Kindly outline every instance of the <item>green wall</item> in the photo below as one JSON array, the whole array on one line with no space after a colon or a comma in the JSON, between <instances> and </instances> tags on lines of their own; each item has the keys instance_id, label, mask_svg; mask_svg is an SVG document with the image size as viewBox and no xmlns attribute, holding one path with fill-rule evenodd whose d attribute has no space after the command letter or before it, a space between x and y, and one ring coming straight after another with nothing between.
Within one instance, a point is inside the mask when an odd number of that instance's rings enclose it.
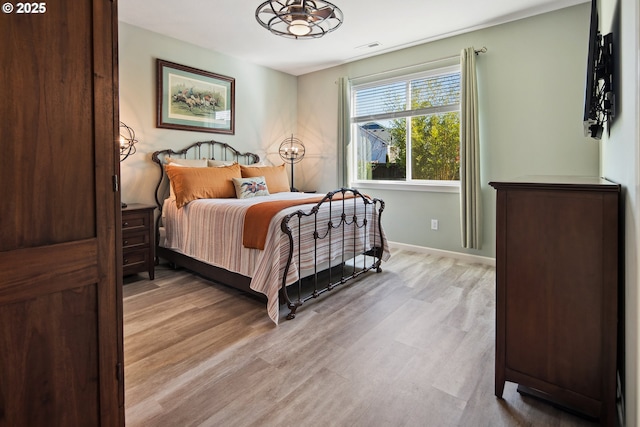
<instances>
[{"instance_id":1,"label":"green wall","mask_svg":"<svg viewBox=\"0 0 640 427\"><path fill-rule=\"evenodd\" d=\"M283 137L294 133L307 144L307 156L296 168L296 187L308 190L328 191L337 187L337 78L344 76L355 78L457 55L464 46L487 47L489 51L477 58L480 102L480 119L484 220L484 246L479 252L460 248L459 195L455 193L373 190L366 192L386 200L384 224L389 238L396 243L491 258L495 257L495 193L486 183L522 175L541 174L574 175L602 175L623 184L624 234L624 288L622 297L625 308L625 387L626 425L638 425L640 397L638 386L639 345L637 328L639 299L637 266L640 262L637 248L640 230L640 198L638 193L640 153L640 81L637 61L640 41L640 8L635 0L600 0L602 32L614 31L616 47L617 114L609 136L599 142L583 137L582 121L589 15L589 3L353 62L325 70L296 77L242 61L120 22L119 27L120 118L135 130L139 141L137 153L122 163L122 193L124 201L153 203L153 193L158 173L149 156L153 151L165 148L179 148L196 141L214 139L227 142L240 149L254 151L278 164L276 149ZM156 94L155 57L233 77L236 81L236 135L229 135L168 130L155 128ZM439 231L430 230L430 218L439 219Z\"/></svg>"},{"instance_id":2,"label":"green wall","mask_svg":"<svg viewBox=\"0 0 640 427\"><path fill-rule=\"evenodd\" d=\"M304 187L325 191L337 186L336 154L337 122L337 79L342 76L354 78L436 60L458 54L466 46L487 47L488 53L477 56L481 144L481 173L484 213L484 243L481 250L465 250L460 246L459 193L445 193L368 189L367 193L385 199L384 224L389 240L404 244L493 258L495 254L495 194L488 182L494 180L507 180L516 176L538 174L573 175L599 175L599 144L583 136L582 119L590 9L587 3L576 6L350 63L298 77L298 135L317 151L317 159L304 159ZM430 230L430 219L438 219L440 227L437 231Z\"/></svg>"},{"instance_id":3,"label":"green wall","mask_svg":"<svg viewBox=\"0 0 640 427\"><path fill-rule=\"evenodd\" d=\"M119 74L120 116L122 121L135 130L138 143L136 153L121 163L122 201L129 203L155 203L153 195L159 172L151 160L151 152L167 148L179 149L197 141L216 140L228 143L240 150L256 152L263 158L272 159L281 141L287 136L296 132L296 77L217 53L124 23L119 21ZM156 128L156 57L165 60L235 78L236 87L235 106L235 135L228 135L188 131L180 131Z\"/></svg>"},{"instance_id":4,"label":"green wall","mask_svg":"<svg viewBox=\"0 0 640 427\"><path fill-rule=\"evenodd\" d=\"M640 126L638 118L640 114L640 72L638 62L640 51L640 7L637 0L600 0L600 29L603 34L614 33L614 88L616 96L616 113L610 127L610 137L606 131L602 141L601 167L603 176L622 185L622 200L624 241L621 246L621 255L624 260L624 268L620 273L624 283L619 296L623 302L624 310L622 319L624 324L624 336L618 338L624 342L624 362L622 368L624 379L624 392L627 426L640 426L640 415L637 410L640 405L639 378L640 353L638 335L639 278L638 273L639 256L638 247L640 228L640 197L639 192L640 148Z\"/></svg>"},{"instance_id":5,"label":"green wall","mask_svg":"<svg viewBox=\"0 0 640 427\"><path fill-rule=\"evenodd\" d=\"M487 47L488 52L477 57L480 106L481 159L484 224L484 242L481 250L465 250L460 246L459 193L374 190L366 191L386 201L385 226L391 241L406 245L493 258L495 253L495 194L487 182L531 174L594 175L599 174L599 144L583 136L582 121L589 13L588 3L357 61L297 77L245 62L124 23L119 22L120 112L122 120L135 129L139 142L136 154L122 163L122 195L125 202L152 202L157 171L149 158L151 152L165 148L179 148L196 141L214 139L229 143L240 149L258 152L264 158L279 163L275 153L281 140L293 132L307 144L307 157L295 167L296 188L326 192L337 187L337 78L344 76L354 78L436 60L458 54L464 46ZM163 59L236 78L236 134L227 135L159 129L155 127L156 95L155 58ZM439 231L430 230L430 219L439 219Z\"/></svg>"}]
</instances>

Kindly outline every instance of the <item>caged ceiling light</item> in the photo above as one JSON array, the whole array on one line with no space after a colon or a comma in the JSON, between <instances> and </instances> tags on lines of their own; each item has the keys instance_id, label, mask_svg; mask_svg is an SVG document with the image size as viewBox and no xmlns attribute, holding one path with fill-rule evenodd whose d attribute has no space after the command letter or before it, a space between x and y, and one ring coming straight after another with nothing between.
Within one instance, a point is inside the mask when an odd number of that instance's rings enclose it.
<instances>
[{"instance_id":1,"label":"caged ceiling light","mask_svg":"<svg viewBox=\"0 0 640 427\"><path fill-rule=\"evenodd\" d=\"M298 39L319 38L339 27L343 21L343 13L338 7L329 2L321 0L271 0L263 2L256 10L255 16L260 25L277 35L285 37Z\"/></svg>"}]
</instances>

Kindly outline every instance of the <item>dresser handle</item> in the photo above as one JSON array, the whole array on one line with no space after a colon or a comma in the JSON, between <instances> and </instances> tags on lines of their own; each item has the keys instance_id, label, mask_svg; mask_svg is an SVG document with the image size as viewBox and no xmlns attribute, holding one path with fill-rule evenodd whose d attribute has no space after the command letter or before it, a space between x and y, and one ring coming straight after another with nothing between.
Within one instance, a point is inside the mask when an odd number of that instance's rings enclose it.
<instances>
[{"instance_id":1,"label":"dresser handle","mask_svg":"<svg viewBox=\"0 0 640 427\"><path fill-rule=\"evenodd\" d=\"M126 227L130 224L128 222L124 222L123 225L123 227Z\"/></svg>"},{"instance_id":2,"label":"dresser handle","mask_svg":"<svg viewBox=\"0 0 640 427\"><path fill-rule=\"evenodd\" d=\"M128 244L128 240L125 240L123 243L123 245L127 245Z\"/></svg>"},{"instance_id":3,"label":"dresser handle","mask_svg":"<svg viewBox=\"0 0 640 427\"><path fill-rule=\"evenodd\" d=\"M128 259L126 258L123 259L123 264L128 264Z\"/></svg>"}]
</instances>

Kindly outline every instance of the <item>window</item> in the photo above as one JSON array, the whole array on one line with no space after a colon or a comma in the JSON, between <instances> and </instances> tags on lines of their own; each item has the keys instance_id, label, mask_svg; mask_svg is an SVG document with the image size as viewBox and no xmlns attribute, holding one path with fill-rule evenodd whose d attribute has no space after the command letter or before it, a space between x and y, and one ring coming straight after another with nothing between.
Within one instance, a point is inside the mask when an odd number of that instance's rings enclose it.
<instances>
[{"instance_id":1,"label":"window","mask_svg":"<svg viewBox=\"0 0 640 427\"><path fill-rule=\"evenodd\" d=\"M460 114L460 66L454 66L408 76L356 86L352 90L352 110L351 114L353 150L350 171L352 181L361 184L369 182L401 182L415 184L433 184L438 181L459 182Z\"/></svg>"}]
</instances>

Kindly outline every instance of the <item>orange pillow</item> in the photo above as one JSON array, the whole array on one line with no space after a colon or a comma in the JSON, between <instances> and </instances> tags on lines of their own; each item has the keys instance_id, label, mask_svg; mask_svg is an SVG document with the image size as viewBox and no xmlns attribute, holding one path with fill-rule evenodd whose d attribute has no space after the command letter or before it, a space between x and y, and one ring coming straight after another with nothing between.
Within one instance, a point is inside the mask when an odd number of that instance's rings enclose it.
<instances>
[{"instance_id":1,"label":"orange pillow","mask_svg":"<svg viewBox=\"0 0 640 427\"><path fill-rule=\"evenodd\" d=\"M266 184L271 194L281 192L286 192L290 191L290 187L285 163L279 166L252 166L240 165L243 178L256 177L264 176L265 178Z\"/></svg>"},{"instance_id":2,"label":"orange pillow","mask_svg":"<svg viewBox=\"0 0 640 427\"><path fill-rule=\"evenodd\" d=\"M175 166L169 164L164 167L169 178L175 194L177 207L181 208L193 200L205 198L235 198L236 196L233 178L241 178L240 166L236 164L229 166L208 168Z\"/></svg>"}]
</instances>

